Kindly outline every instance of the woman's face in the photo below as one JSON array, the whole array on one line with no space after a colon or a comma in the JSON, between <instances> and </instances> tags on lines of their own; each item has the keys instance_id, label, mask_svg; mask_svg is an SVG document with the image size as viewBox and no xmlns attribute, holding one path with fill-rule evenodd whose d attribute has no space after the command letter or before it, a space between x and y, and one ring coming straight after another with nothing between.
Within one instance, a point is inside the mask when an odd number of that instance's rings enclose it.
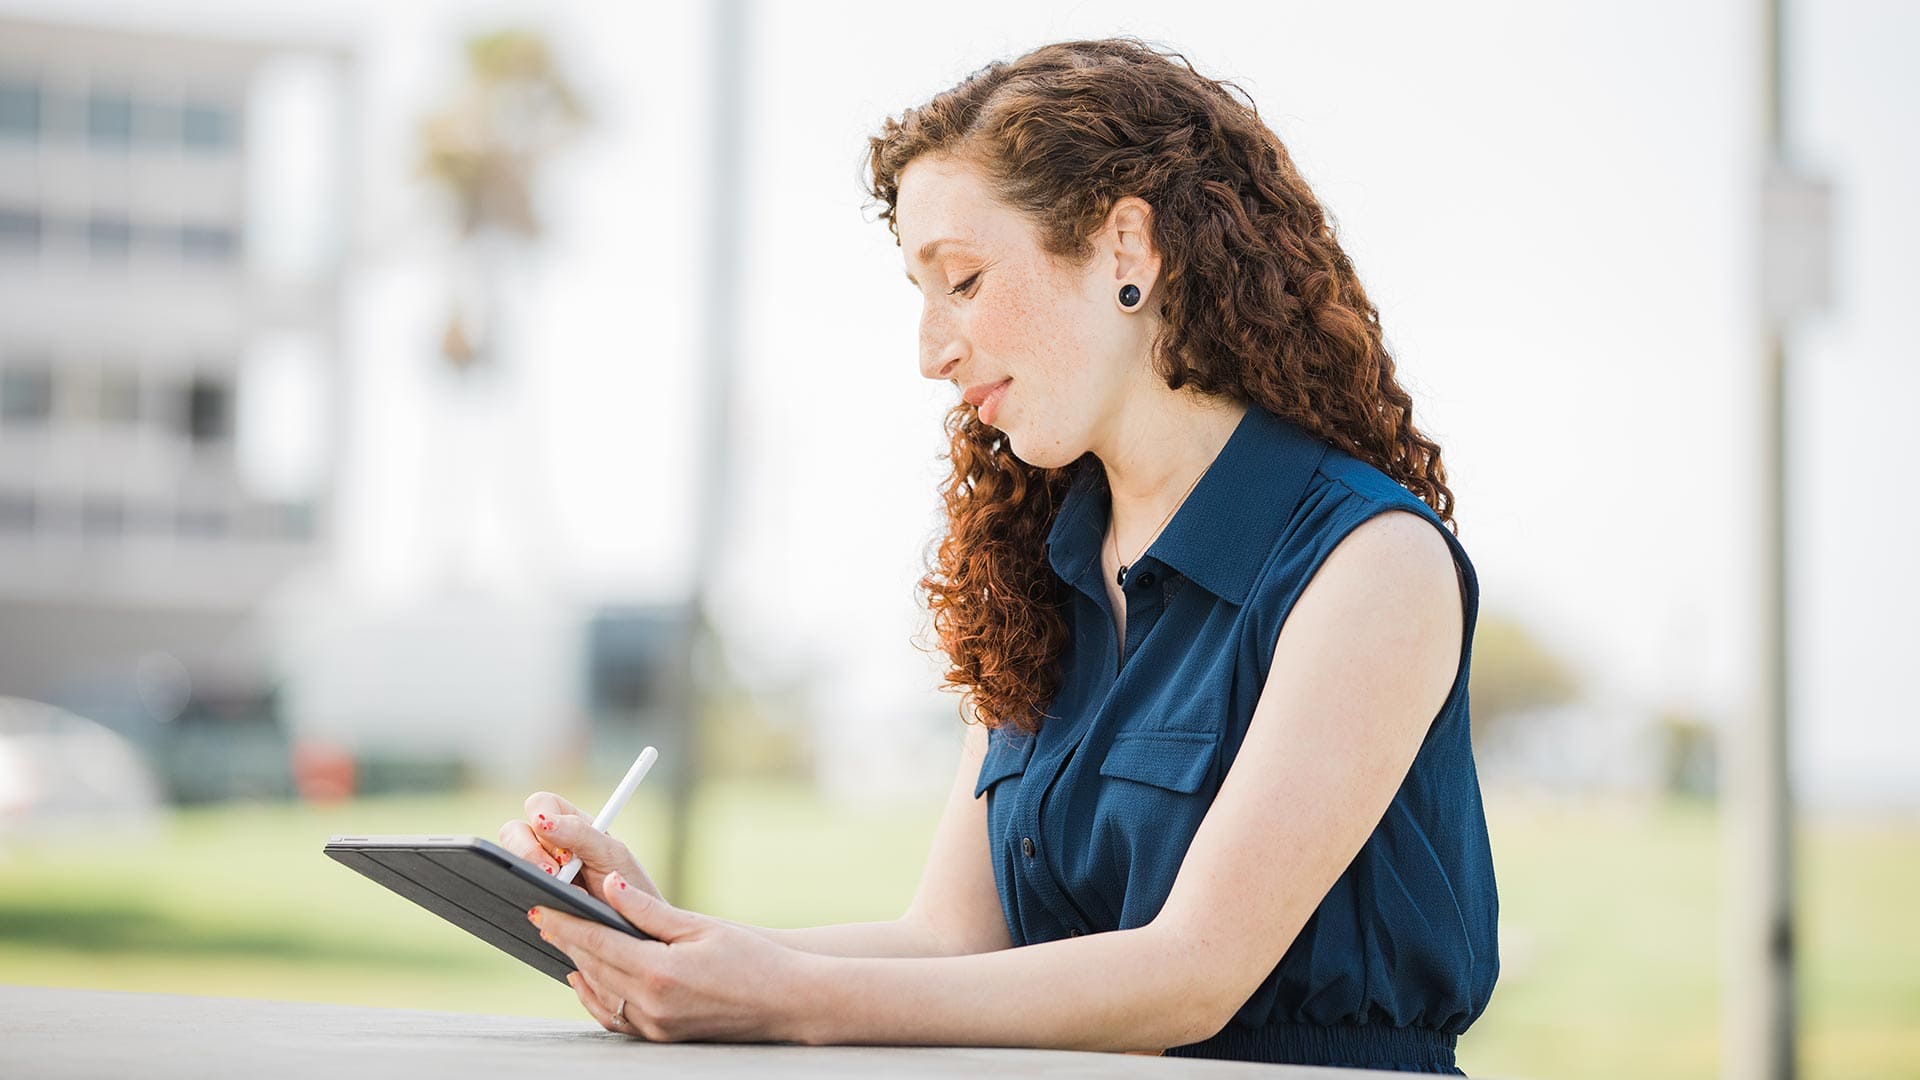
<instances>
[{"instance_id":1,"label":"woman's face","mask_svg":"<svg viewBox=\"0 0 1920 1080\"><path fill-rule=\"evenodd\" d=\"M981 420L1006 434L1012 452L1032 466L1052 468L1071 463L1102 440L1102 428L1140 377L1154 322L1144 298L1133 313L1120 309L1115 298L1121 285L1132 282L1149 295L1158 261L1145 266L1129 256L1113 227L1096 240L1096 255L1084 269L1061 266L1045 253L1025 216L995 200L979 173L948 158L922 155L901 172L894 215L910 279L923 294L919 341L921 371L926 377L954 382L958 394L1012 380L982 407Z\"/></svg>"}]
</instances>

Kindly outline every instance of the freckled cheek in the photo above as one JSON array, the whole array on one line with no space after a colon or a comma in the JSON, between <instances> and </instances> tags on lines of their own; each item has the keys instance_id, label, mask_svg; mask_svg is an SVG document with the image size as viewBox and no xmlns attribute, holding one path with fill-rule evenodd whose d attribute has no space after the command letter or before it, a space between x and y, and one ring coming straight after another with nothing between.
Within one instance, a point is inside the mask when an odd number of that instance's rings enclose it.
<instances>
[{"instance_id":1,"label":"freckled cheek","mask_svg":"<svg viewBox=\"0 0 1920 1080\"><path fill-rule=\"evenodd\" d=\"M980 348L1011 366L1010 374L1033 376L1037 367L1044 367L1060 328L1051 311L1026 299L1027 295L1017 283L1001 303L977 309L971 328L972 337Z\"/></svg>"}]
</instances>

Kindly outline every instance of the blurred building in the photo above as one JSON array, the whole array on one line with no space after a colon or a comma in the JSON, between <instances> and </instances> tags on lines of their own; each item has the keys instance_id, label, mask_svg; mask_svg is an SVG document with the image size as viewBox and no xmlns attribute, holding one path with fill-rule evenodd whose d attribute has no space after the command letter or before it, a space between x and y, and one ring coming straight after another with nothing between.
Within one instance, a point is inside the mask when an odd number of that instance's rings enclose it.
<instances>
[{"instance_id":1,"label":"blurred building","mask_svg":"<svg viewBox=\"0 0 1920 1080\"><path fill-rule=\"evenodd\" d=\"M200 723L207 744L243 746L242 730L276 730L272 690L245 627L264 595L327 547L331 452L305 448L306 467L261 470L252 458L275 456L276 428L309 431L308 443L330 441L337 421L340 258L321 250L288 258L288 244L269 242L285 219L319 221L342 212L338 168L275 183L275 116L285 113L287 80L268 77L287 56L340 73L348 57L332 46L165 35L0 19L0 693L63 704L158 748L170 739L162 730ZM246 788L246 763L207 761L232 774L201 786ZM263 767L285 772L285 742L263 734ZM260 412L291 385L300 387L293 413ZM322 78L304 92L337 95L341 81Z\"/></svg>"}]
</instances>

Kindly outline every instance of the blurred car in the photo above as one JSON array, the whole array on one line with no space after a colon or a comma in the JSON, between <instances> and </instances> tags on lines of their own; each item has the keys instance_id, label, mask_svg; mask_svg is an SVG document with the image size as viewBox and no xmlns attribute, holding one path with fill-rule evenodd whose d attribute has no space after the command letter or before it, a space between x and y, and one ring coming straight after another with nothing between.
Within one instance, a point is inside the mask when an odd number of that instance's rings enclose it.
<instances>
[{"instance_id":1,"label":"blurred car","mask_svg":"<svg viewBox=\"0 0 1920 1080\"><path fill-rule=\"evenodd\" d=\"M56 706L23 698L0 696L0 836L69 829L149 827L159 820L163 806L163 787L138 748L123 736L94 721Z\"/></svg>"}]
</instances>

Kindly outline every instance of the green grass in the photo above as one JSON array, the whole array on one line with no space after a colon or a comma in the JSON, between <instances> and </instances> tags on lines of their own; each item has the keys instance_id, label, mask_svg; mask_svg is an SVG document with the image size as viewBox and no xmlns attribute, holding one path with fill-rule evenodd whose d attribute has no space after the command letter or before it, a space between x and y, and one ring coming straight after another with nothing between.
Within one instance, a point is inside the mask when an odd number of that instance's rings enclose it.
<instances>
[{"instance_id":1,"label":"green grass","mask_svg":"<svg viewBox=\"0 0 1920 1080\"><path fill-rule=\"evenodd\" d=\"M232 806L176 812L150 837L36 835L0 846L0 982L257 997L574 1018L583 1017L571 992L326 859L319 850L331 833L455 831L490 836L501 821L518 814L523 793L474 793L456 797L362 800L334 807L297 805ZM1461 1042L1461 1065L1474 1074L1521 1077L1714 1076L1718 1069L1720 856L1716 820L1708 807L1665 804L1543 804L1493 797L1489 804L1502 902L1503 971L1488 1011ZM1920 832L1920 827L1819 824L1800 836L1805 1074L1842 1078L1920 1075ZM933 801L861 809L831 805L798 786L726 783L709 789L697 805L692 887L675 901L729 918L779 927L888 918L903 910L918 878L938 809ZM641 791L615 830L643 857L662 843L660 793Z\"/></svg>"},{"instance_id":2,"label":"green grass","mask_svg":"<svg viewBox=\"0 0 1920 1080\"><path fill-rule=\"evenodd\" d=\"M1468 1072L1517 1077L1711 1077L1719 1074L1723 928L1720 915L1722 854L1716 817L1710 807L1684 803L1594 803L1575 806L1492 799L1489 810L1501 896L1502 974L1487 1012L1462 1040L1459 1056ZM1920 1077L1920 925L1920 827L1825 823L1803 827L1797 840L1803 1074L1816 1077Z\"/></svg>"},{"instance_id":3,"label":"green grass","mask_svg":"<svg viewBox=\"0 0 1920 1080\"><path fill-rule=\"evenodd\" d=\"M574 1018L582 1014L572 992L323 856L324 840L333 833L466 832L491 838L502 821L518 816L524 793L473 794L450 798L361 800L334 807L276 804L177 811L152 838L79 837L19 840L0 852L0 982L241 996ZM696 805L696 856L688 871L698 888L673 900L714 914L767 926L892 918L912 895L938 806L919 805L864 812L837 811L800 788L734 785L713 787ZM644 790L629 804L615 832L639 853L660 849L662 799Z\"/></svg>"}]
</instances>

